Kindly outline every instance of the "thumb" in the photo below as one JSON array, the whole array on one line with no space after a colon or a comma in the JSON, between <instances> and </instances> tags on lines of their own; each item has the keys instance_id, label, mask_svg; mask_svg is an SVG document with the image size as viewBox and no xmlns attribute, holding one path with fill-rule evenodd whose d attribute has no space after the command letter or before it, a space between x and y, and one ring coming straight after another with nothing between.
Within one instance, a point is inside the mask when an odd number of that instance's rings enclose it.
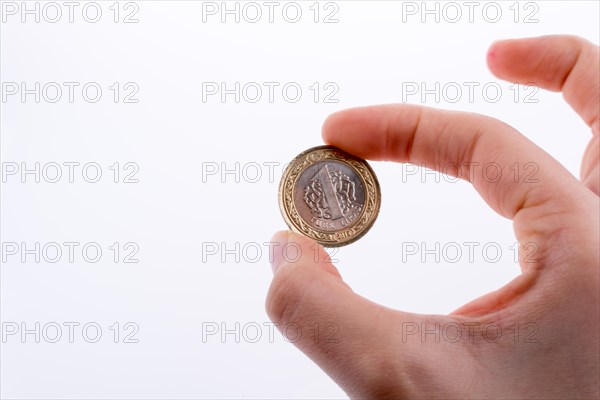
<instances>
[{"instance_id":1,"label":"thumb","mask_svg":"<svg viewBox=\"0 0 600 400\"><path fill-rule=\"evenodd\" d=\"M423 373L439 362L439 352L443 350L447 353L442 357L451 356L454 351L445 347L443 342L431 347L413 337L406 341L407 330L413 334L424 323L439 318L395 311L376 304L354 293L343 280L324 249L312 240L291 232L278 232L272 239L274 250L272 263L274 276L267 298L266 307L269 316L287 338L316 363L352 397L368 397L385 395L392 385L394 393L410 393L417 389L415 382L428 375Z\"/></svg>"}]
</instances>

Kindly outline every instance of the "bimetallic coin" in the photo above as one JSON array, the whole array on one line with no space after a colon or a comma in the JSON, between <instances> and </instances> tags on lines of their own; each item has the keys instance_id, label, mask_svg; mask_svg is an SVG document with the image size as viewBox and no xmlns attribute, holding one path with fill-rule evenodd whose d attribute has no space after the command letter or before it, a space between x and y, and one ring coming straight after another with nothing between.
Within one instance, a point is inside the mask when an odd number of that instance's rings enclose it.
<instances>
[{"instance_id":1,"label":"bimetallic coin","mask_svg":"<svg viewBox=\"0 0 600 400\"><path fill-rule=\"evenodd\" d=\"M373 171L367 162L332 146L319 146L307 150L296 157L284 171L279 189L279 202L282 214L290 229L311 238L327 247L338 247L354 242L363 236L372 226L379 212L381 197L379 184Z\"/></svg>"}]
</instances>

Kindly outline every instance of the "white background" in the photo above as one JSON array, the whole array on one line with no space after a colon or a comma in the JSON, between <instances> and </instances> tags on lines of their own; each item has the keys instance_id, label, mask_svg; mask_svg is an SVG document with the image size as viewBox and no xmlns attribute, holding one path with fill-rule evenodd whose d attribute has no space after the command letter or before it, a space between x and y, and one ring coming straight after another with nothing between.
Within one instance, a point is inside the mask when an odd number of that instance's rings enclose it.
<instances>
[{"instance_id":1,"label":"white background","mask_svg":"<svg viewBox=\"0 0 600 400\"><path fill-rule=\"evenodd\" d=\"M285 225L277 205L278 182L284 165L304 149L321 144L320 126L329 113L352 106L403 101L403 84L414 82L432 88L454 82L465 90L454 104L455 91L438 99L428 94L425 105L489 114L513 125L578 176L581 155L590 136L587 128L557 94L540 91L531 96L535 103L525 102L526 89L521 86L518 100L510 83L496 81L485 65L486 48L496 39L564 33L575 34L596 42L599 34L597 1L496 2L503 13L494 24L495 12L480 1L470 23L467 7L458 2L463 17L453 24L454 10L439 2L440 18L402 14L407 2L339 1L320 5L316 24L313 1L298 3L303 13L298 23L284 20L281 1L269 23L267 7L260 2L263 18L254 24L229 14L223 24L219 14L203 16L202 1L138 1L131 5L119 4L119 22L114 22L113 2L99 2L103 14L96 24L82 18L83 1L75 10L73 24L68 21L68 8L59 3L64 16L55 23L9 13L3 0L0 47L2 92L1 115L1 158L4 173L11 166L98 162L103 175L97 184L84 181L80 166L70 184L65 166L58 184L18 173L4 177L1 196L1 232L4 258L1 269L1 316L2 326L0 394L3 398L335 398L346 396L320 369L276 332L273 337L263 305L271 278L266 241ZM397 164L372 162L382 189L381 216L367 236L333 255L346 281L357 293L390 307L421 313L448 313L472 299L502 286L520 272L514 260L512 224L489 209L467 182L456 183ZM203 82L249 83L279 82L270 103L266 86L258 103L210 96L203 102ZM55 103L6 93L7 81L34 88L35 82L79 82L72 104L65 85L62 98ZM64 246L62 258L56 263L8 254L7 242L34 248L35 244L79 242L72 264ZM453 263L454 251L440 257L403 254L408 242L431 248L457 242L464 254ZM114 102L112 84L122 85L131 82L138 86L137 103ZM103 90L100 100L93 104L82 98L81 87L95 81ZM84 261L80 248L93 241L104 251L99 262ZM293 81L304 90L295 104L282 97L281 87ZM490 82L503 88L497 103L485 98L481 88ZM213 165L234 169L238 162L240 174L202 176ZM136 163L138 183L123 183L126 162ZM123 263L128 241L137 244L136 263ZM81 332L87 322L103 329L97 343L87 343L96 331ZM481 252L488 242L502 251L501 257ZM477 82L473 102L463 82ZM21 337L22 327L33 330L40 323L38 344L34 332ZM122 18L134 10L138 23L123 23ZM472 260L463 242L478 243ZM62 338L51 344L56 334L52 322L62 326ZM135 325L140 328L132 338L138 343L123 343ZM328 104L322 98L334 87L340 88ZM232 331L207 336L208 326ZM321 91L317 103L310 88L316 81ZM109 166L120 162L119 184ZM70 342L67 322L79 323ZM110 246L117 241L121 249L117 262ZM335 10L336 23L323 23L324 17ZM235 249L233 254L206 252L216 248ZM419 94L404 100L422 104ZM275 163L273 177L263 163ZM119 338L114 342L115 323L119 323ZM256 183L256 165L263 165ZM523 22L534 11L533 23ZM6 334L17 325L19 333Z\"/></svg>"}]
</instances>

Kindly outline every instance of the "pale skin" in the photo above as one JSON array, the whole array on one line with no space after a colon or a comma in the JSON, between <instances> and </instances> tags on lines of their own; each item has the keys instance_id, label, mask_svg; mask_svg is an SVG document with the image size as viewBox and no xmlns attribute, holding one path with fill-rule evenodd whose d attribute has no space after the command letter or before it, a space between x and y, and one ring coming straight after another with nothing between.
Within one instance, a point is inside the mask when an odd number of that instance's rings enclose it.
<instances>
[{"instance_id":1,"label":"pale skin","mask_svg":"<svg viewBox=\"0 0 600 400\"><path fill-rule=\"evenodd\" d=\"M446 111L406 104L373 106L345 110L329 116L323 126L324 141L365 159L413 163L430 167L495 162L504 167L533 162L539 167L536 183L517 181L507 173L496 183L467 168L455 169L453 175L471 182L484 201L500 215L512 219L516 238L521 243L535 243L537 247L533 260L521 258L521 275L500 289L470 302L448 315L425 315L389 309L353 293L323 249L308 238L289 232L277 232L272 241L281 243L296 242L303 250L300 260L292 262L276 255L273 264L274 275L266 305L270 318L280 325L295 323L308 333L315 323L323 327L333 322L338 328L334 341L317 340L311 335L304 335L294 344L315 362L352 398L506 398L599 398L600 394L600 235L599 169L600 55L598 47L580 38L569 36L548 36L497 42L490 47L487 57L488 66L497 77L511 82L532 83L551 91L562 91L565 100L590 128L593 134L583 156L580 178L576 178L557 161L513 128L500 121L481 115ZM514 324L535 323L537 342L484 340L478 328L490 323L496 324L513 334ZM432 334L422 341L420 335L406 336L407 323L419 327L423 322L430 330L437 326L461 326L463 341L436 340ZM562 135L567 147L570 135L579 134L580 127L574 127L573 132L546 132L550 135ZM320 255L315 263L315 247Z\"/></svg>"}]
</instances>

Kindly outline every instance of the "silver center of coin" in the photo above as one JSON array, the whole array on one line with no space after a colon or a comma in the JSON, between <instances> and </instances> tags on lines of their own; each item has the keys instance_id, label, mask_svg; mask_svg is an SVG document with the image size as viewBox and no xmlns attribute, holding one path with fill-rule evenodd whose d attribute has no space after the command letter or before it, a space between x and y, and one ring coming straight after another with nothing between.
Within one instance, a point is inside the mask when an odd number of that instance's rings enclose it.
<instances>
[{"instance_id":1,"label":"silver center of coin","mask_svg":"<svg viewBox=\"0 0 600 400\"><path fill-rule=\"evenodd\" d=\"M334 231L351 226L360 216L365 204L365 192L362 180L355 170L347 164L336 161L321 161L305 169L298 177L294 190L294 200L295 206L302 218L315 229L323 231Z\"/></svg>"}]
</instances>

